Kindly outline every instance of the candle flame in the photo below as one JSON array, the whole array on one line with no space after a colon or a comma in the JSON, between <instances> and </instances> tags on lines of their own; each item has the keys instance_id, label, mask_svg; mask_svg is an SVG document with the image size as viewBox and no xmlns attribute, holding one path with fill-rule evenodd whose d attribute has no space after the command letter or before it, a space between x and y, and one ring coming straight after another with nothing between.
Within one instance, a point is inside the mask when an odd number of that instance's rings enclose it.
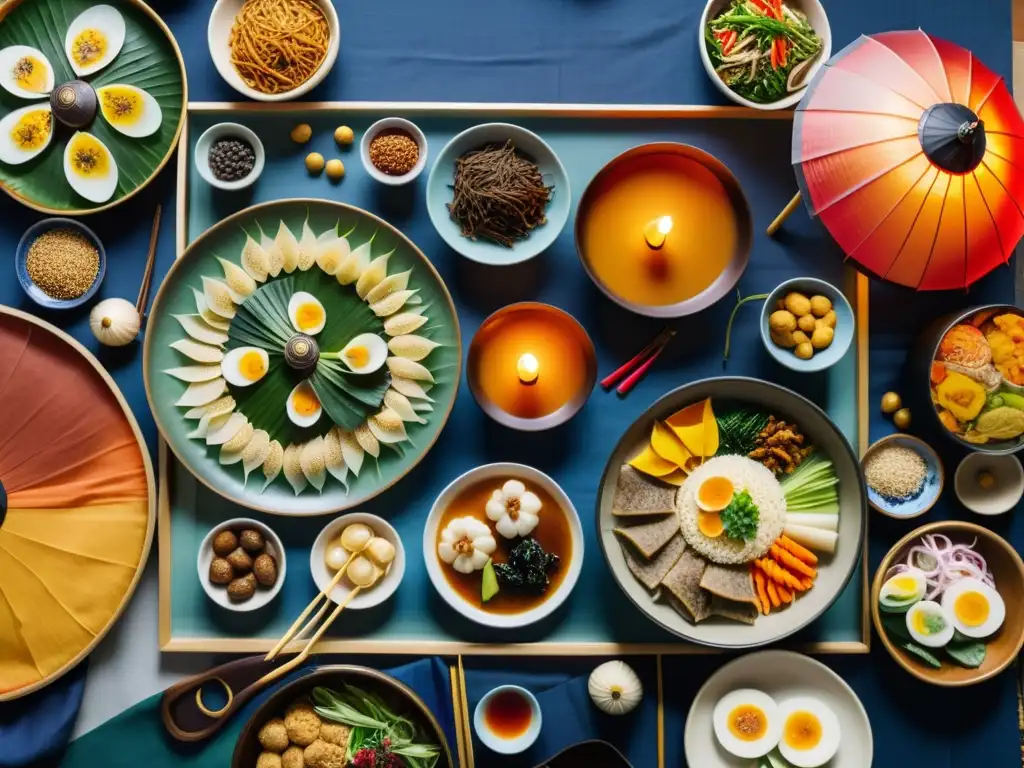
<instances>
[{"instance_id":1,"label":"candle flame","mask_svg":"<svg viewBox=\"0 0 1024 768\"><path fill-rule=\"evenodd\" d=\"M520 381L525 384L530 384L536 381L539 375L539 362L533 354L529 353L522 354L517 363L517 370Z\"/></svg>"},{"instance_id":2,"label":"candle flame","mask_svg":"<svg viewBox=\"0 0 1024 768\"><path fill-rule=\"evenodd\" d=\"M660 249L664 244L668 235L675 225L671 216L666 215L651 221L644 229L644 236L648 246L652 249Z\"/></svg>"}]
</instances>

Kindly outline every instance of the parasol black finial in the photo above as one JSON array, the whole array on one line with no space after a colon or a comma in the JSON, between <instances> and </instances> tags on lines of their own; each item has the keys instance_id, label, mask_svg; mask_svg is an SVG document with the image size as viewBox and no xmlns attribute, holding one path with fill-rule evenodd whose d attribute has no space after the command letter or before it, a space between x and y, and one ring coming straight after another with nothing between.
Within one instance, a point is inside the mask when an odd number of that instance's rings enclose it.
<instances>
[{"instance_id":1,"label":"parasol black finial","mask_svg":"<svg viewBox=\"0 0 1024 768\"><path fill-rule=\"evenodd\" d=\"M939 103L927 109L919 120L918 135L924 153L933 164L949 173L959 175L971 172L979 165L985 154L987 142L983 123L973 111L964 105L955 103Z\"/></svg>"},{"instance_id":2,"label":"parasol black finial","mask_svg":"<svg viewBox=\"0 0 1024 768\"><path fill-rule=\"evenodd\" d=\"M0 527L2 527L6 516L8 506L7 493L1 480L0 483Z\"/></svg>"}]
</instances>

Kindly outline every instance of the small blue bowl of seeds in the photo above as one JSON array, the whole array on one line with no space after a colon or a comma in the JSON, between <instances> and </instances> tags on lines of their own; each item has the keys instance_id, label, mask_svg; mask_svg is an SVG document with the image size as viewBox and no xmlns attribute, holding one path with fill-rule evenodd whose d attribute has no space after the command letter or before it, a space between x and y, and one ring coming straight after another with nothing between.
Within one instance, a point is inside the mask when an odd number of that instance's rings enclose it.
<instances>
[{"instance_id":1,"label":"small blue bowl of seeds","mask_svg":"<svg viewBox=\"0 0 1024 768\"><path fill-rule=\"evenodd\" d=\"M39 221L26 231L19 242L15 256L15 269L19 282L27 295L40 306L50 309L68 309L82 305L95 295L105 275L106 257L103 246L96 234L81 222L66 218L50 218Z\"/></svg>"},{"instance_id":2,"label":"small blue bowl of seeds","mask_svg":"<svg viewBox=\"0 0 1024 768\"><path fill-rule=\"evenodd\" d=\"M907 434L896 433L880 439L869 447L862 460L862 465L869 504L877 511L892 518L907 519L918 517L929 511L941 495L944 485L944 469L940 458L933 448L921 439Z\"/></svg>"}]
</instances>

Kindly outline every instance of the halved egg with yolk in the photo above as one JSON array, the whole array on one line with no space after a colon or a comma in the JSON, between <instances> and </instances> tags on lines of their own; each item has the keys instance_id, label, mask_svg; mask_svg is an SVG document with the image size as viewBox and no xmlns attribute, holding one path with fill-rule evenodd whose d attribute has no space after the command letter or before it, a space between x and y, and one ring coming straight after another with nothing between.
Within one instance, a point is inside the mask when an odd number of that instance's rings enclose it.
<instances>
[{"instance_id":1,"label":"halved egg with yolk","mask_svg":"<svg viewBox=\"0 0 1024 768\"><path fill-rule=\"evenodd\" d=\"M735 490L734 484L729 478L722 476L714 476L708 478L701 483L697 490L696 497L696 505L705 512L719 512L725 509L732 500Z\"/></svg>"},{"instance_id":2,"label":"halved egg with yolk","mask_svg":"<svg viewBox=\"0 0 1024 768\"><path fill-rule=\"evenodd\" d=\"M705 536L709 538L716 538L722 534L724 530L724 525L718 512L708 512L698 511L697 520L698 530Z\"/></svg>"}]
</instances>

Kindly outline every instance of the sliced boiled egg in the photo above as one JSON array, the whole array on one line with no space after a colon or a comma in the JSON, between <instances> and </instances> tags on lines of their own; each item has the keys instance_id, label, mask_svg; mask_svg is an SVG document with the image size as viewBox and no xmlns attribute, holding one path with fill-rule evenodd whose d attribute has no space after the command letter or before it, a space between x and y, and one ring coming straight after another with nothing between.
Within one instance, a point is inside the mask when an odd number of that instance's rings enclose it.
<instances>
[{"instance_id":1,"label":"sliced boiled egg","mask_svg":"<svg viewBox=\"0 0 1024 768\"><path fill-rule=\"evenodd\" d=\"M55 79L52 67L43 53L32 47L21 45L15 45L0 49L0 86L12 94L21 98L36 99L45 97L53 90Z\"/></svg>"},{"instance_id":2,"label":"sliced boiled egg","mask_svg":"<svg viewBox=\"0 0 1024 768\"><path fill-rule=\"evenodd\" d=\"M712 538L716 538L722 534L724 530L724 524L718 512L708 512L698 511L697 520L698 530L705 536Z\"/></svg>"},{"instance_id":3,"label":"sliced boiled egg","mask_svg":"<svg viewBox=\"0 0 1024 768\"><path fill-rule=\"evenodd\" d=\"M882 611L893 613L905 612L914 604L924 598L927 588L926 574L915 568L908 569L891 577L883 583L879 596L879 604Z\"/></svg>"},{"instance_id":4,"label":"sliced boiled egg","mask_svg":"<svg viewBox=\"0 0 1024 768\"><path fill-rule=\"evenodd\" d=\"M288 312L293 328L298 332L310 335L315 335L324 329L326 321L326 313L322 304L311 293L300 291L291 296L288 306Z\"/></svg>"},{"instance_id":5,"label":"sliced boiled egg","mask_svg":"<svg viewBox=\"0 0 1024 768\"><path fill-rule=\"evenodd\" d=\"M51 142L53 135L53 121L51 108L47 103L27 106L13 111L0 119L0 161L10 165L18 165L29 161L45 150Z\"/></svg>"},{"instance_id":6,"label":"sliced boiled egg","mask_svg":"<svg viewBox=\"0 0 1024 768\"><path fill-rule=\"evenodd\" d=\"M779 703L779 714L782 722L780 739L778 746L783 758L797 768L818 768L832 759L838 750L840 741L840 724L834 712L822 701L813 697L797 697Z\"/></svg>"},{"instance_id":7,"label":"sliced boiled egg","mask_svg":"<svg viewBox=\"0 0 1024 768\"><path fill-rule=\"evenodd\" d=\"M221 364L221 371L224 378L230 384L240 387L246 387L262 379L269 370L269 356L265 350L250 346L243 346L231 350L225 354Z\"/></svg>"},{"instance_id":8,"label":"sliced boiled egg","mask_svg":"<svg viewBox=\"0 0 1024 768\"><path fill-rule=\"evenodd\" d=\"M728 694L718 701L713 711L713 725L716 738L725 750L736 757L749 759L762 757L773 749L779 742L782 731L782 722L777 704L770 696L756 689L739 689Z\"/></svg>"},{"instance_id":9,"label":"sliced boiled egg","mask_svg":"<svg viewBox=\"0 0 1024 768\"><path fill-rule=\"evenodd\" d=\"M308 381L301 381L292 391L289 395L286 406L289 419L299 427L309 427L316 423L322 412L321 404L314 390Z\"/></svg>"},{"instance_id":10,"label":"sliced boiled egg","mask_svg":"<svg viewBox=\"0 0 1024 768\"><path fill-rule=\"evenodd\" d=\"M976 638L985 638L995 633L1003 624L1006 611L1004 601L996 590L976 578L965 578L954 582L947 587L942 596L942 605L947 611L956 630L967 637Z\"/></svg>"},{"instance_id":11,"label":"sliced boiled egg","mask_svg":"<svg viewBox=\"0 0 1024 768\"><path fill-rule=\"evenodd\" d=\"M384 365L388 355L387 343L377 335L370 333L356 335L342 350L339 356L352 372L359 374L367 374L377 371Z\"/></svg>"},{"instance_id":12,"label":"sliced boiled egg","mask_svg":"<svg viewBox=\"0 0 1024 768\"><path fill-rule=\"evenodd\" d=\"M105 120L117 131L130 137L140 138L152 135L159 129L162 121L162 110L155 98L146 91L131 85L115 84L96 89L100 110Z\"/></svg>"},{"instance_id":13,"label":"sliced boiled egg","mask_svg":"<svg viewBox=\"0 0 1024 768\"><path fill-rule=\"evenodd\" d=\"M722 476L713 476L704 480L698 488L696 495L696 505L705 512L719 512L725 509L732 500L735 489L734 485L729 478Z\"/></svg>"},{"instance_id":14,"label":"sliced boiled egg","mask_svg":"<svg viewBox=\"0 0 1024 768\"><path fill-rule=\"evenodd\" d=\"M71 22L65 37L65 52L75 74L80 77L96 72L109 64L120 51L124 43L126 30L124 20L120 12L110 5L95 5L84 11Z\"/></svg>"},{"instance_id":15,"label":"sliced boiled egg","mask_svg":"<svg viewBox=\"0 0 1024 768\"><path fill-rule=\"evenodd\" d=\"M954 632L954 624L948 610L937 602L924 600L914 604L908 611L906 615L906 623L907 629L914 641L926 647L933 648L939 648L945 646L952 640Z\"/></svg>"},{"instance_id":16,"label":"sliced boiled egg","mask_svg":"<svg viewBox=\"0 0 1024 768\"><path fill-rule=\"evenodd\" d=\"M65 150L64 161L65 174L70 185L79 195L94 203L103 203L110 199L116 190L118 181L118 168L114 159L106 145L90 133L79 131L72 136Z\"/></svg>"}]
</instances>

